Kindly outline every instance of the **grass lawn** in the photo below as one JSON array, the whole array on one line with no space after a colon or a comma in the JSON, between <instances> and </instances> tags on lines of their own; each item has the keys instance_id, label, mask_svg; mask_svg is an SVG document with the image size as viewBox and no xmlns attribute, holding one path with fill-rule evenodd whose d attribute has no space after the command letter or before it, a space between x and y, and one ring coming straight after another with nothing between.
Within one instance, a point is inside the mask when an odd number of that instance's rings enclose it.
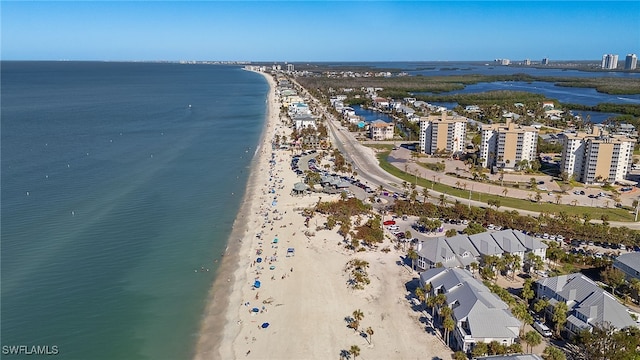
<instances>
[{"instance_id":1,"label":"grass lawn","mask_svg":"<svg viewBox=\"0 0 640 360\"><path fill-rule=\"evenodd\" d=\"M634 215L623 209L612 208L608 209L580 206L575 206L564 204L556 204L545 202L536 203L525 199L520 199L476 192L471 192L471 199L484 202L491 200L496 200L500 202L500 205L512 208L538 212L557 213L564 212L569 215L576 215L581 217L583 213L589 213L592 219L599 219L604 213L608 216L610 221L634 221ZM386 160L391 150L391 146L380 145L376 145L371 147L387 150L377 154L380 166L386 171L391 174L410 183L416 182L415 174L408 173L397 168ZM469 196L469 190L460 189L422 178L417 178L417 185L442 193L460 198L467 199Z\"/></svg>"}]
</instances>

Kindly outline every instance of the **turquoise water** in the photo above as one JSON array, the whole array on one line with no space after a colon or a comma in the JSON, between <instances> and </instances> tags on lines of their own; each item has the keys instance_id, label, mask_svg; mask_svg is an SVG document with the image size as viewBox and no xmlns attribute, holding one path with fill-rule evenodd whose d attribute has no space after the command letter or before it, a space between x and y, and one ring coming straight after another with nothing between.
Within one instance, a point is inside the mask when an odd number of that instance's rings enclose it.
<instances>
[{"instance_id":1,"label":"turquoise water","mask_svg":"<svg viewBox=\"0 0 640 360\"><path fill-rule=\"evenodd\" d=\"M219 259L224 249L245 188L248 171L265 120L268 85L262 76L229 66L134 63L68 62L2 62L1 181L1 298L2 345L56 345L61 359L181 359L190 357L196 342L200 319Z\"/></svg>"}]
</instances>

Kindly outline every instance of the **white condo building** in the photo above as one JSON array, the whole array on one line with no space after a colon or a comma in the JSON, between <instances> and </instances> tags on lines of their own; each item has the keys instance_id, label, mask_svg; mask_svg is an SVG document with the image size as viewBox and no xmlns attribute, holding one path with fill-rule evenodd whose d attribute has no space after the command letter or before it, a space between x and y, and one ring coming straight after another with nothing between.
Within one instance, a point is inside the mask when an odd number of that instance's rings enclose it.
<instances>
[{"instance_id":1,"label":"white condo building","mask_svg":"<svg viewBox=\"0 0 640 360\"><path fill-rule=\"evenodd\" d=\"M420 117L420 151L427 154L435 154L439 152L445 152L451 154L458 153L464 151L467 124L468 118L461 116L448 114L446 111L438 114L431 114L426 117Z\"/></svg>"},{"instance_id":2,"label":"white condo building","mask_svg":"<svg viewBox=\"0 0 640 360\"><path fill-rule=\"evenodd\" d=\"M560 169L573 177L577 181L588 184L604 181L612 183L617 181L624 180L630 168L634 147L636 140L625 135L613 135L601 134L600 129L595 128L592 134L580 133L564 133L560 135L563 142L563 148Z\"/></svg>"},{"instance_id":3,"label":"white condo building","mask_svg":"<svg viewBox=\"0 0 640 360\"><path fill-rule=\"evenodd\" d=\"M616 54L604 54L602 58L601 68L604 69L611 69L609 70L617 69L618 61L618 55Z\"/></svg>"},{"instance_id":4,"label":"white condo building","mask_svg":"<svg viewBox=\"0 0 640 360\"><path fill-rule=\"evenodd\" d=\"M627 70L635 70L637 66L637 58L636 54L627 54L627 55L625 59L625 65L624 69Z\"/></svg>"},{"instance_id":5,"label":"white condo building","mask_svg":"<svg viewBox=\"0 0 640 360\"><path fill-rule=\"evenodd\" d=\"M523 160L530 162L535 161L537 145L538 131L535 127L516 125L508 120L505 124L499 124L483 125L481 128L481 137L480 154L483 167L489 167L496 166L501 168L512 169Z\"/></svg>"}]
</instances>

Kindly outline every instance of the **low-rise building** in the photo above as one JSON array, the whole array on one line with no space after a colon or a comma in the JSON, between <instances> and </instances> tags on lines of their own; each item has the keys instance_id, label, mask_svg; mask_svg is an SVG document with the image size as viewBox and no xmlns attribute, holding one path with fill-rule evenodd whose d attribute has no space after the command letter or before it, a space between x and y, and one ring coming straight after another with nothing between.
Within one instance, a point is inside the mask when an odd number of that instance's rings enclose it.
<instances>
[{"instance_id":1,"label":"low-rise building","mask_svg":"<svg viewBox=\"0 0 640 360\"><path fill-rule=\"evenodd\" d=\"M422 271L439 266L450 268L456 267L469 269L472 263L481 264L483 256L501 256L506 253L519 256L523 263L528 252L540 257L543 262L546 258L547 245L536 239L517 230L503 230L494 232L487 232L471 235L459 235L452 237L440 237L422 241L417 244L416 249L418 256L416 264L418 269Z\"/></svg>"},{"instance_id":2,"label":"low-rise building","mask_svg":"<svg viewBox=\"0 0 640 360\"><path fill-rule=\"evenodd\" d=\"M620 255L615 259L613 263L613 267L618 269L625 273L628 281L634 278L640 280L640 252L633 252Z\"/></svg>"},{"instance_id":3,"label":"low-rise building","mask_svg":"<svg viewBox=\"0 0 640 360\"><path fill-rule=\"evenodd\" d=\"M549 301L550 306L546 311L550 317L554 307L560 302L565 302L569 310L566 323L564 329L572 336L583 330L590 330L595 326L609 325L617 329L621 329L630 326L636 326L635 322L623 306L616 300L614 296L600 288L594 281L579 273L575 273L554 277L544 278L537 281L535 289L537 299L544 299Z\"/></svg>"},{"instance_id":4,"label":"low-rise building","mask_svg":"<svg viewBox=\"0 0 640 360\"><path fill-rule=\"evenodd\" d=\"M381 120L376 120L371 123L369 127L370 133L370 138L374 140L392 140L394 135L394 124L385 122Z\"/></svg>"},{"instance_id":5,"label":"low-rise building","mask_svg":"<svg viewBox=\"0 0 640 360\"><path fill-rule=\"evenodd\" d=\"M456 325L451 334L450 346L455 350L470 352L478 342L488 343L495 341L507 347L517 341L521 323L511 314L508 305L479 281L467 270L455 268L434 268L421 273L420 278L421 287L430 284L429 297L444 294L446 298L446 305L452 309L452 317Z\"/></svg>"}]
</instances>

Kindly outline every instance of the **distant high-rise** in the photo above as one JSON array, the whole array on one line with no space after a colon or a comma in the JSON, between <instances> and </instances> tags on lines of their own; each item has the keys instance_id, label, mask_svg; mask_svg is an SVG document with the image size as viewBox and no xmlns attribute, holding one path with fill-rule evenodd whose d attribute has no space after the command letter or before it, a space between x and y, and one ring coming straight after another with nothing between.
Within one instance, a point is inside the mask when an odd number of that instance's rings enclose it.
<instances>
[{"instance_id":1,"label":"distant high-rise","mask_svg":"<svg viewBox=\"0 0 640 360\"><path fill-rule=\"evenodd\" d=\"M542 65L549 65L549 58L543 58L542 61Z\"/></svg>"},{"instance_id":2,"label":"distant high-rise","mask_svg":"<svg viewBox=\"0 0 640 360\"><path fill-rule=\"evenodd\" d=\"M604 69L617 69L618 61L618 55L616 54L604 54L602 58L602 63L601 68Z\"/></svg>"},{"instance_id":3,"label":"distant high-rise","mask_svg":"<svg viewBox=\"0 0 640 360\"><path fill-rule=\"evenodd\" d=\"M294 65L292 64L287 64L287 72L294 72Z\"/></svg>"},{"instance_id":4,"label":"distant high-rise","mask_svg":"<svg viewBox=\"0 0 640 360\"><path fill-rule=\"evenodd\" d=\"M528 66L531 65L531 60L529 59L525 59L524 61L524 65Z\"/></svg>"},{"instance_id":5,"label":"distant high-rise","mask_svg":"<svg viewBox=\"0 0 640 360\"><path fill-rule=\"evenodd\" d=\"M625 61L625 65L624 69L627 70L635 70L637 66L637 58L636 54L627 54Z\"/></svg>"}]
</instances>

